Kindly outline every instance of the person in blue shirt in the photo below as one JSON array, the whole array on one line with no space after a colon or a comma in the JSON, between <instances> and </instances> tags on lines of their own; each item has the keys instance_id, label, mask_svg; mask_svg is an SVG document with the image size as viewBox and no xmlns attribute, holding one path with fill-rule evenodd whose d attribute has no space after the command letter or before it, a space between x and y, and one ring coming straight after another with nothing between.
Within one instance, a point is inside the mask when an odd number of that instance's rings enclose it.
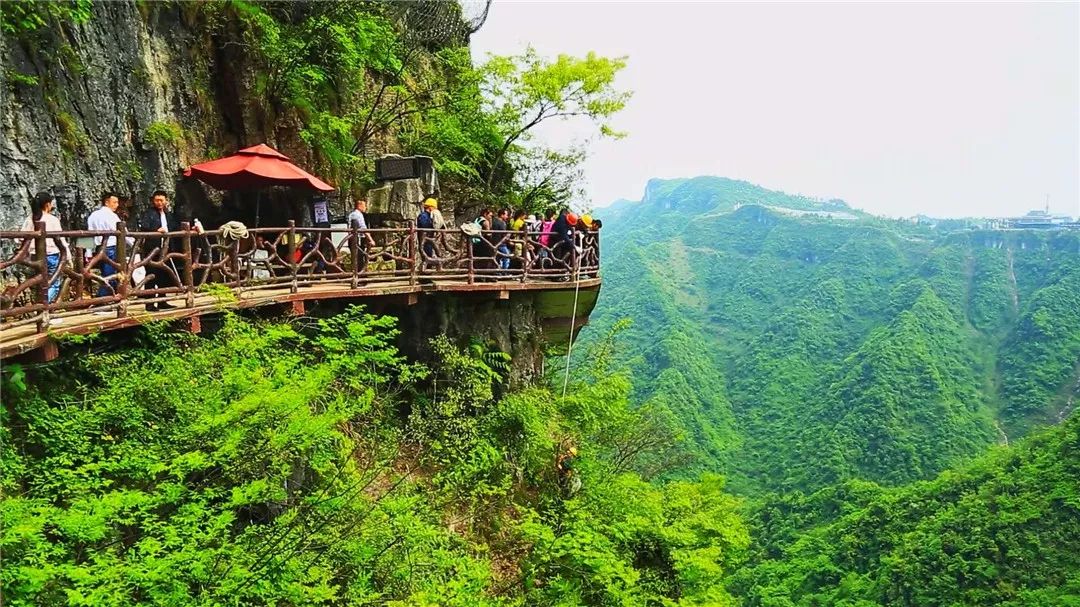
<instances>
[{"instance_id":1,"label":"person in blue shirt","mask_svg":"<svg viewBox=\"0 0 1080 607\"><path fill-rule=\"evenodd\" d=\"M422 209L416 220L417 233L417 237L422 253L423 264L425 268L436 257L435 240L435 235L436 219L433 211L438 207L434 198L429 198L424 201Z\"/></svg>"}]
</instances>

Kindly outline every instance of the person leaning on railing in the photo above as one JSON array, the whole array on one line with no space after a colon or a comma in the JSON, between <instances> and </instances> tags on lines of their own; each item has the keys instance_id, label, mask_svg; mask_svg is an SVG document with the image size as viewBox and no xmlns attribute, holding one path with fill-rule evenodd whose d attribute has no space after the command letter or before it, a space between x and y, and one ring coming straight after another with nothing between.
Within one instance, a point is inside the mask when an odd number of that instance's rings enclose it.
<instances>
[{"instance_id":1,"label":"person leaning on railing","mask_svg":"<svg viewBox=\"0 0 1080 607\"><path fill-rule=\"evenodd\" d=\"M46 279L48 286L45 303L51 304L57 299L60 289L59 270L62 259L66 259L70 253L66 239L59 237L51 237L46 239L45 251ZM36 194L31 203L31 214L23 224L21 230L28 232L36 231L36 225L39 221L44 223L45 232L61 232L63 229L59 219L51 213L55 207L55 199L51 193L43 191ZM31 241L28 239L24 241L23 247L28 247Z\"/></svg>"}]
</instances>

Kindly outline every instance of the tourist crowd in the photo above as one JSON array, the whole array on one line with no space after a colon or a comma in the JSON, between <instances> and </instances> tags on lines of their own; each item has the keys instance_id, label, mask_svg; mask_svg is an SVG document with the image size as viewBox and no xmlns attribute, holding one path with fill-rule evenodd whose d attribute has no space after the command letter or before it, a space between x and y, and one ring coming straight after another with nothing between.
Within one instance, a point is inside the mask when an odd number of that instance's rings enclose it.
<instances>
[{"instance_id":1,"label":"tourist crowd","mask_svg":"<svg viewBox=\"0 0 1080 607\"><path fill-rule=\"evenodd\" d=\"M476 269L496 276L510 274L511 270L529 268L556 270L559 279L568 280L567 271L596 260L582 256L598 256L596 234L603 224L587 214L579 216L565 208L549 210L541 215L529 214L522 210L484 208L475 219L461 225L460 230L470 247ZM435 198L426 198L415 223L422 270L440 269L451 259L455 248L447 241L448 225ZM93 248L83 248L88 260L103 253L96 264L101 281L96 291L96 297L105 297L115 292L115 277L119 268L117 235L93 237ZM152 206L135 218L131 231L167 233L180 231L181 226L169 206L169 195L159 189L152 194ZM255 259L264 259L276 246L280 257L289 244L286 237L291 233L295 239L292 262L297 263L313 248L333 246L323 234L308 239L302 231L282 232L274 243L269 243L260 234L254 239ZM48 284L45 297L48 303L54 303L60 294L62 261L72 258L66 238L54 236L46 239L44 258ZM39 192L31 202L31 213L22 226L21 231L35 232L39 223L44 225L45 234L64 231L59 218L54 214L56 199L50 192ZM119 222L129 219L118 214L120 199L114 192L104 192L99 205L86 219L87 230L104 232L117 231ZM356 233L360 258L354 261L363 268L376 244L366 218L367 202L358 199L347 219L347 227ZM165 257L164 262L172 271L154 271L145 274L144 290L162 290L174 286L180 273L176 260ZM124 238L132 254L145 258L162 249L173 249L166 238L144 237L136 252L134 237ZM153 311L173 308L160 293L148 295L147 311ZM238 222L231 222L222 227L247 236L246 227ZM198 234L204 231L196 218L193 228ZM25 250L30 247L32 240L26 239L21 247ZM315 265L326 266L324 253Z\"/></svg>"}]
</instances>

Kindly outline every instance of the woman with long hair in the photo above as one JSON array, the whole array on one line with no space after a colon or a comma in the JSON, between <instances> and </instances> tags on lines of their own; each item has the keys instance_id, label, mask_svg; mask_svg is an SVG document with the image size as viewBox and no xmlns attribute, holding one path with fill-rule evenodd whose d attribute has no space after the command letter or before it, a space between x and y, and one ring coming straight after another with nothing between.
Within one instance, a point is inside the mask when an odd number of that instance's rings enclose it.
<instances>
[{"instance_id":1,"label":"woman with long hair","mask_svg":"<svg viewBox=\"0 0 1080 607\"><path fill-rule=\"evenodd\" d=\"M45 232L59 232L63 230L59 218L51 214L55 207L55 199L51 193L43 191L36 194L31 203L31 214L24 223L21 230L30 232L35 231L37 222L44 222ZM66 240L60 237L53 237L46 240L46 278L48 282L47 303L52 303L57 299L60 290L59 271L62 253L66 256L68 250Z\"/></svg>"}]
</instances>

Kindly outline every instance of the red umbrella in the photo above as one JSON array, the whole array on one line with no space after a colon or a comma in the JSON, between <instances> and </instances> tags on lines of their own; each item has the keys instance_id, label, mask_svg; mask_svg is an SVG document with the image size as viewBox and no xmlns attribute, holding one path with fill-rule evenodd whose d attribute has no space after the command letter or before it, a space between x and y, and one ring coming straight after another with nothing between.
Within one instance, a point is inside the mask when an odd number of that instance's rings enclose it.
<instances>
[{"instance_id":1,"label":"red umbrella","mask_svg":"<svg viewBox=\"0 0 1080 607\"><path fill-rule=\"evenodd\" d=\"M194 165L184 171L184 177L194 177L218 189L252 189L275 185L282 186L300 187L325 192L334 191L333 187L290 162L288 157L264 144L254 146L240 150L234 155Z\"/></svg>"}]
</instances>

